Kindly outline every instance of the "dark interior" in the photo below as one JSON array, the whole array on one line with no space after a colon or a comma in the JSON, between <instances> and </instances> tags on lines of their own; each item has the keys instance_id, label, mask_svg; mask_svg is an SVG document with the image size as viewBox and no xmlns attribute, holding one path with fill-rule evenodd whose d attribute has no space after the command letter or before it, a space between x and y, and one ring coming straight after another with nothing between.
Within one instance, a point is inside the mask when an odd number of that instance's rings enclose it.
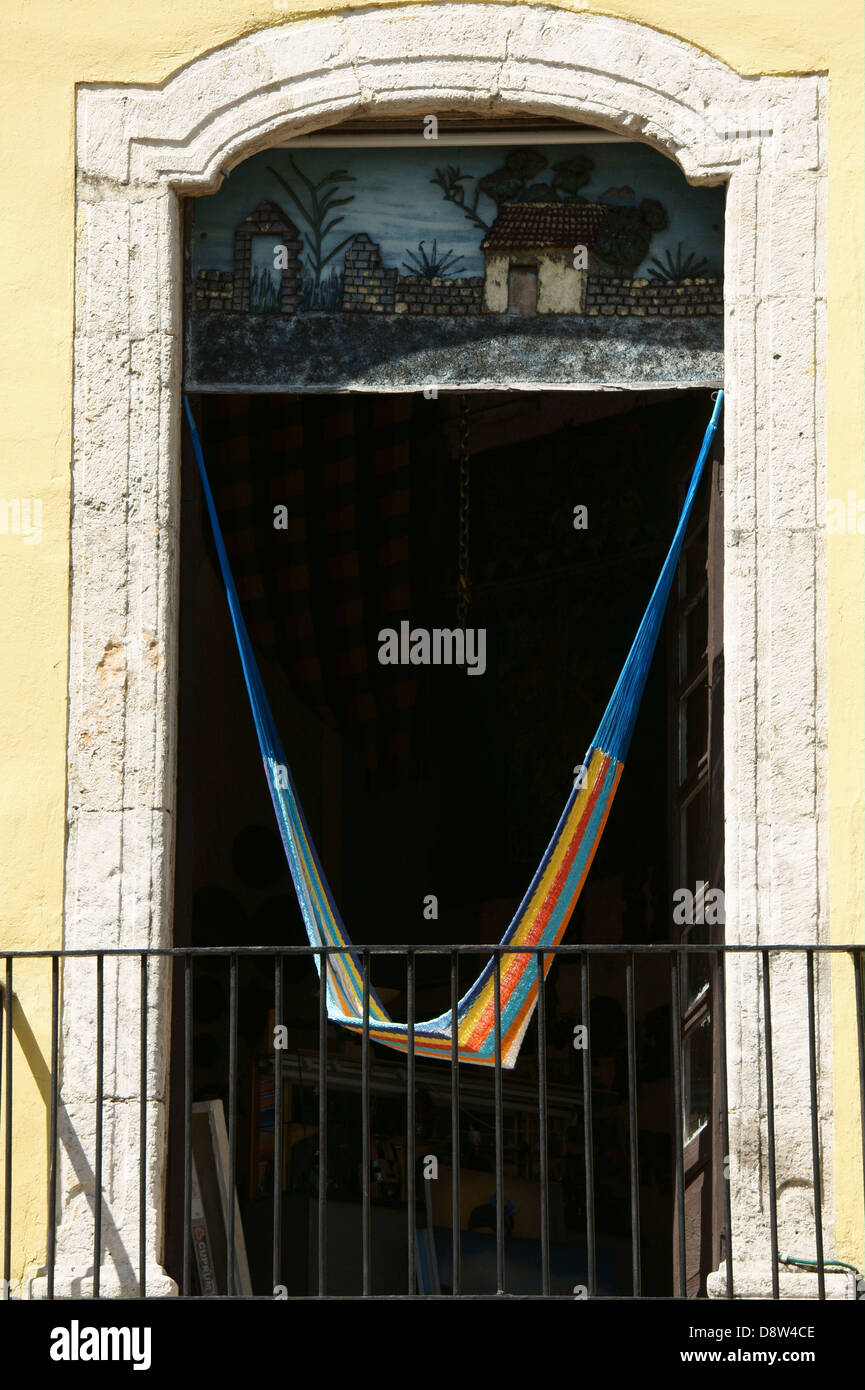
<instances>
[{"instance_id":1,"label":"dark interior","mask_svg":"<svg viewBox=\"0 0 865 1390\"><path fill-rule=\"evenodd\" d=\"M532 876L617 678L673 532L682 473L693 463L709 412L707 391L381 396L200 396L193 405L238 587L295 782L342 916L355 945L484 944L500 940ZM193 457L186 441L183 486L179 778L175 945L302 945L306 938L275 824ZM636 943L671 940L667 819L670 746L665 648L661 637L616 801L566 941ZM631 1291L623 958L610 957L592 965L590 1007L598 1275L610 1292ZM571 1292L585 1259L585 1169L580 1055L572 1041L581 1017L579 966L560 961L547 981L547 1033L553 1292ZM274 963L271 957L239 963L237 1187L254 1291L271 1293L272 1117L262 1079L272 1062ZM643 1293L671 1292L670 1010L666 968L643 957L636 980ZM285 1016L289 1027L283 1281L290 1292L313 1292L312 1208L317 1188L318 979L311 958L292 957L284 966ZM329 1292L358 1292L360 1097L354 1075L361 1044L344 1030L328 1027L328 1059L345 1072L328 1083ZM405 1058L373 1046L372 1124L375 1165L373 1291L405 1292ZM515 1191L507 1255L515 1287L534 1289L537 1163L536 1101L519 1099L537 1083L537 1039L533 1023L514 1071L506 1074L505 1175ZM456 627L462 470L468 482L468 627L486 631L486 670L476 676L457 666L383 666L377 661L382 629ZM463 1264L483 1292L489 1275L482 1207L493 1184L492 1075L463 1066L460 1129L462 1186L479 1197L466 1225ZM228 1099L228 966L225 957L195 964L193 1100ZM451 1149L449 1066L431 1061L417 1067L417 1151L447 1165ZM176 992L167 1267L176 1275L182 1261L182 996ZM450 958L418 957L417 1017L449 1007ZM373 956L372 983L394 1017L405 1018L405 956ZM418 1227L433 1227L441 1291L448 1291L450 1220L437 1210L449 1184L439 1178L433 1207L418 1211ZM468 986L487 957L460 956L460 986ZM575 526L577 506L587 508L586 527Z\"/></svg>"}]
</instances>

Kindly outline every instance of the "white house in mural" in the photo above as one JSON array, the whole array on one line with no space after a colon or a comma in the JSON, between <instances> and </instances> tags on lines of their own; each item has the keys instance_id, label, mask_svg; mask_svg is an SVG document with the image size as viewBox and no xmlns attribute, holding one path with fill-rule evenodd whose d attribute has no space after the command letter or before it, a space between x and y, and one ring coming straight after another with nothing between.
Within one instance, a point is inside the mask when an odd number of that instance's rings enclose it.
<instances>
[{"instance_id":1,"label":"white house in mural","mask_svg":"<svg viewBox=\"0 0 865 1390\"><path fill-rule=\"evenodd\" d=\"M544 203L505 203L481 243L485 258L484 311L524 315L545 314L581 314L585 312L587 283L590 271L597 269L591 252L597 230L610 209L605 205L562 202ZM585 266L575 253L578 247L585 247L588 253Z\"/></svg>"}]
</instances>

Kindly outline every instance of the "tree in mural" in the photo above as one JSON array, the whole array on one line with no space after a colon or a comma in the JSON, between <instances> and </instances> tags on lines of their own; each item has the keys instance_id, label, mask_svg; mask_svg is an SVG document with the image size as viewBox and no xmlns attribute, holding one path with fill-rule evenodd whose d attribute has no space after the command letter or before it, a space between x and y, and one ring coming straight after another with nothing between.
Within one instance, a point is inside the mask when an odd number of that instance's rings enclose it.
<instances>
[{"instance_id":1,"label":"tree in mural","mask_svg":"<svg viewBox=\"0 0 865 1390\"><path fill-rule=\"evenodd\" d=\"M474 180L474 188L470 195L468 186L473 177L452 166L438 169L431 181L442 189L443 198L454 203L474 224L486 232L491 226L478 211L478 202L482 194L496 204L497 213L505 203L588 203L580 191L589 182L595 165L591 157L584 154L573 155L549 166L547 157L536 148L522 147L508 151L501 166ZM611 206L597 230L593 251L606 265L624 276L630 274L646 258L654 233L668 227L667 212L657 200L645 199L637 206ZM629 188L609 192L634 196ZM541 181L537 177L549 168L549 176ZM599 203L607 202L602 194Z\"/></svg>"},{"instance_id":2,"label":"tree in mural","mask_svg":"<svg viewBox=\"0 0 865 1390\"><path fill-rule=\"evenodd\" d=\"M497 211L505 203L585 202L578 192L590 179L594 162L588 155L576 155L553 164L549 180L535 182L536 176L548 167L549 161L541 152L533 148L523 147L508 151L502 166L476 179L470 203L466 183L474 177L464 173L455 165L436 170L431 182L442 188L444 200L453 202L476 225L486 232L491 225L477 212L479 198L482 193L496 204Z\"/></svg>"},{"instance_id":3,"label":"tree in mural","mask_svg":"<svg viewBox=\"0 0 865 1390\"><path fill-rule=\"evenodd\" d=\"M593 250L596 256L624 276L628 276L647 255L653 234L669 226L667 213L661 204L655 200L644 200L636 207L612 207L599 226L595 235Z\"/></svg>"},{"instance_id":4,"label":"tree in mural","mask_svg":"<svg viewBox=\"0 0 865 1390\"><path fill-rule=\"evenodd\" d=\"M321 296L322 274L328 263L354 238L350 235L325 252L325 239L338 224L344 221L344 215L330 217L334 208L353 202L354 193L342 198L337 196L344 182L355 181L355 177L343 169L332 170L315 184L298 166L292 153L289 160L295 173L307 191L308 207L284 178L272 166L267 166L290 198L309 228L307 235L309 246L307 253L312 280L310 308L322 307L318 302Z\"/></svg>"},{"instance_id":5,"label":"tree in mural","mask_svg":"<svg viewBox=\"0 0 865 1390\"><path fill-rule=\"evenodd\" d=\"M476 183L471 204L466 203L466 190L464 185L472 176L465 174L456 166L447 166L437 171L430 181L442 188L444 200L454 202L476 226L485 231L489 229L489 224L476 212L479 196L479 188Z\"/></svg>"},{"instance_id":6,"label":"tree in mural","mask_svg":"<svg viewBox=\"0 0 865 1390\"><path fill-rule=\"evenodd\" d=\"M576 155L553 164L552 184L558 193L561 201L584 203L589 201L579 194L579 190L589 182L595 162L589 157L584 155Z\"/></svg>"}]
</instances>

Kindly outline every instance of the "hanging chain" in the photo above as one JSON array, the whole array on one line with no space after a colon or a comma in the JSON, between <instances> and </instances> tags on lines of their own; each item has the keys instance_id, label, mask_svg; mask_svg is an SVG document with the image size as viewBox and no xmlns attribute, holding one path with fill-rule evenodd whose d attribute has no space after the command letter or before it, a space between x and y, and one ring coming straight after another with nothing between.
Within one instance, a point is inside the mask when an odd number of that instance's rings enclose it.
<instances>
[{"instance_id":1,"label":"hanging chain","mask_svg":"<svg viewBox=\"0 0 865 1390\"><path fill-rule=\"evenodd\" d=\"M468 611L471 600L471 583L469 571L470 482L468 440L469 414L467 397L464 393L462 397L459 450L459 498L458 533L457 625L464 631L467 625Z\"/></svg>"}]
</instances>

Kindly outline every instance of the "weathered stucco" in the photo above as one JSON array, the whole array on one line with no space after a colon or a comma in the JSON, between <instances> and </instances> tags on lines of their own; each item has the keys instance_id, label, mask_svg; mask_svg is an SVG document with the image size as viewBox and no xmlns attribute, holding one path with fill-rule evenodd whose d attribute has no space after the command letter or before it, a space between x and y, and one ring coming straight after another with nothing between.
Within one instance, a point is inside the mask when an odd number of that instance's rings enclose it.
<instances>
[{"instance_id":1,"label":"weathered stucco","mask_svg":"<svg viewBox=\"0 0 865 1390\"><path fill-rule=\"evenodd\" d=\"M531 266L537 269L538 283L537 310L538 314L582 314L585 306L585 294L588 271L573 267L573 252L548 253L525 251L515 253L487 251L486 256L486 270L484 292L484 309L490 313L504 314L508 307L509 270L513 266Z\"/></svg>"}]
</instances>

